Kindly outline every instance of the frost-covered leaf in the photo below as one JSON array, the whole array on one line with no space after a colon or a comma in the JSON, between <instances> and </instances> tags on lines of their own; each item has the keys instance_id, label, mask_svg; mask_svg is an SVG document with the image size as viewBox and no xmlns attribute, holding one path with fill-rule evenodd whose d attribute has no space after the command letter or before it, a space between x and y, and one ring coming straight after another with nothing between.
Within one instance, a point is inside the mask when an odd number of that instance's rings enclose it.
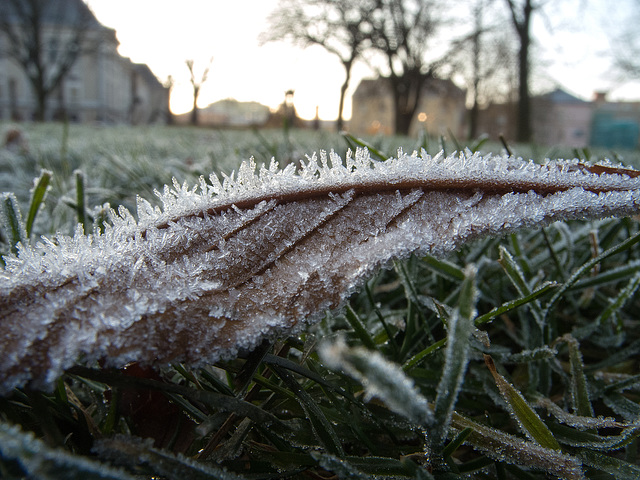
<instances>
[{"instance_id":1,"label":"frost-covered leaf","mask_svg":"<svg viewBox=\"0 0 640 480\"><path fill-rule=\"evenodd\" d=\"M481 236L497 235L525 227L538 227L557 219L592 218L637 213L640 203L640 172L611 166L589 166L577 161L557 161L542 165L506 157L465 153L450 156L404 155L382 162L372 160L365 149L342 160L335 154L310 157L297 172L293 164L280 171L275 162L256 171L254 162L244 163L236 173L191 187L177 182L158 194L163 205L161 209L140 198L136 218L124 208L110 212L112 225L99 235L83 235L80 228L74 237L60 235L6 257L7 267L0 274L0 392L31 382L34 387L47 387L80 358L84 363L104 359L109 366L120 366L131 360L153 365L181 361L195 366L210 363L256 346L266 337L297 329L319 318L326 309L339 307L367 276L394 259L415 253L439 256Z\"/></svg>"}]
</instances>

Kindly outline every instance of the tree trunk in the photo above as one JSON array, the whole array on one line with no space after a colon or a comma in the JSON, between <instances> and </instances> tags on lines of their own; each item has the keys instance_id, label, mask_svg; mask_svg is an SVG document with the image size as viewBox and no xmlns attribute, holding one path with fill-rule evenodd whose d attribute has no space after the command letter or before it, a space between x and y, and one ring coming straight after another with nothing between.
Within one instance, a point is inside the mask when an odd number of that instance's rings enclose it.
<instances>
[{"instance_id":1,"label":"tree trunk","mask_svg":"<svg viewBox=\"0 0 640 480\"><path fill-rule=\"evenodd\" d=\"M392 76L389 80L393 91L395 121L394 119L395 134L408 136L410 131L411 123L418 107L420 102L423 86L425 81L428 76L419 72L407 72L401 77Z\"/></svg>"},{"instance_id":2,"label":"tree trunk","mask_svg":"<svg viewBox=\"0 0 640 480\"><path fill-rule=\"evenodd\" d=\"M340 93L339 108L338 116L336 124L337 132L340 133L344 128L343 112L344 106L344 102L346 94L350 81L352 63L351 61L342 62L346 73L346 77L341 87Z\"/></svg>"},{"instance_id":3,"label":"tree trunk","mask_svg":"<svg viewBox=\"0 0 640 480\"><path fill-rule=\"evenodd\" d=\"M471 140L477 137L478 128L479 106L478 100L479 98L479 87L481 79L481 66L480 57L482 49L481 41L481 37L483 30L483 5L481 0L476 3L474 10L475 26L475 31L473 35L473 55L472 59L473 75L473 105L469 113L469 126L468 139Z\"/></svg>"},{"instance_id":4,"label":"tree trunk","mask_svg":"<svg viewBox=\"0 0 640 480\"><path fill-rule=\"evenodd\" d=\"M518 58L519 64L518 73L519 77L518 96L517 130L516 139L519 142L530 142L532 137L531 114L529 83L529 49L531 41L530 32L530 24L532 14L535 8L532 4L532 0L525 0L520 18L516 13L516 7L511 0L506 0L511 12L514 26L520 42L520 48Z\"/></svg>"},{"instance_id":5,"label":"tree trunk","mask_svg":"<svg viewBox=\"0 0 640 480\"><path fill-rule=\"evenodd\" d=\"M197 102L199 94L199 88L194 87L194 95L193 106L191 114L191 125L198 125L199 120L198 117L198 111Z\"/></svg>"},{"instance_id":6,"label":"tree trunk","mask_svg":"<svg viewBox=\"0 0 640 480\"><path fill-rule=\"evenodd\" d=\"M37 122L45 122L46 104L47 98L48 96L43 88L37 88L36 86L35 93L37 103L36 106L36 110L34 113L34 120Z\"/></svg>"},{"instance_id":7,"label":"tree trunk","mask_svg":"<svg viewBox=\"0 0 640 480\"><path fill-rule=\"evenodd\" d=\"M472 107L469 113L469 131L468 136L469 140L475 139L478 135L478 131L479 105L476 98L474 98L474 102Z\"/></svg>"},{"instance_id":8,"label":"tree trunk","mask_svg":"<svg viewBox=\"0 0 640 480\"><path fill-rule=\"evenodd\" d=\"M529 142L532 136L531 123L531 114L529 84L529 61L528 54L530 42L529 31L529 17L526 18L526 23L521 34L521 46L519 54L519 99L518 118L517 141L522 142ZM526 28L526 33L524 30Z\"/></svg>"}]
</instances>

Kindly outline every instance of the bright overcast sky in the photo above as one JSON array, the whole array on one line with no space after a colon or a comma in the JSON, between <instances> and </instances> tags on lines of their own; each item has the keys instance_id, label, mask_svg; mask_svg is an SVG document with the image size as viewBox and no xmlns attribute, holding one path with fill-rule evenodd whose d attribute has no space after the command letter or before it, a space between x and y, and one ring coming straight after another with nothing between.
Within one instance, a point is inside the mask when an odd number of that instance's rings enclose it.
<instances>
[{"instance_id":1,"label":"bright overcast sky","mask_svg":"<svg viewBox=\"0 0 640 480\"><path fill-rule=\"evenodd\" d=\"M103 25L116 29L120 43L119 52L136 63L146 63L162 82L170 75L176 80L171 101L172 109L176 114L190 110L193 96L185 60L193 58L197 76L213 57L209 78L201 90L199 106L203 107L219 99L235 98L241 101L257 101L274 108L283 101L285 90L294 89L296 109L303 118L314 118L316 105L322 119L336 119L340 87L344 77L344 71L337 58L318 47L303 50L282 42L259 46L258 35L267 28L265 18L279 4L277 0L86 0ZM609 12L603 6L613 4L607 0L586 2L592 12L581 20L585 28L580 32L569 34L559 26L547 27L553 20L547 22L537 21L536 33L544 58L545 80L552 87L558 85L588 101L596 90L611 90L613 98L640 99L640 90L637 85L615 83L607 74L608 61L601 59L608 46L599 15ZM373 74L364 64L356 64L345 110L345 117L350 117L350 96L361 78ZM576 13L577 6L585 4L585 0L568 0L564 2L570 17ZM616 7L633 0L616 0Z\"/></svg>"}]
</instances>

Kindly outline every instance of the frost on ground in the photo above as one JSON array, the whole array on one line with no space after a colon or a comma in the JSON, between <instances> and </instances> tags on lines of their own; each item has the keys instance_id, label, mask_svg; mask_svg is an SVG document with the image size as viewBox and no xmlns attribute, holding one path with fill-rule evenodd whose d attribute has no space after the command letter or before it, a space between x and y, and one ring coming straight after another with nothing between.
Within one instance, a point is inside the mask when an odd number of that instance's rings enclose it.
<instances>
[{"instance_id":1,"label":"frost on ground","mask_svg":"<svg viewBox=\"0 0 640 480\"><path fill-rule=\"evenodd\" d=\"M20 246L18 255L6 258L7 268L0 273L0 393L30 382L36 387L47 387L75 362L102 359L114 367L134 360L154 365L180 361L195 365L213 362L257 345L263 338L296 328L315 319L327 309L339 307L362 280L389 261L415 252L441 255L478 236L502 234L518 228L544 225L554 220L630 215L640 209L640 172L607 165L588 166L576 160L552 162L541 165L512 158L465 153L446 157L401 153L386 162L373 161L365 149L343 159L334 154L309 157L298 171L291 165L281 171L275 162L257 169L253 162L244 163L236 174L220 179L214 176L193 188L177 183L158 194L164 206L160 210L140 198L136 218L124 208L110 214L111 223L101 235L84 236L80 228L73 237L60 236L31 246Z\"/></svg>"}]
</instances>

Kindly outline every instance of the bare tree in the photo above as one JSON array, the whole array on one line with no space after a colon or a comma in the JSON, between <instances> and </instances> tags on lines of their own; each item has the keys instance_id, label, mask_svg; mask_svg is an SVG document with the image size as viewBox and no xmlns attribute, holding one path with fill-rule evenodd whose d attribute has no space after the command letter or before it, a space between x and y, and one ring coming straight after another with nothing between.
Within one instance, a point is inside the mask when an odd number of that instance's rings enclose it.
<instances>
[{"instance_id":1,"label":"bare tree","mask_svg":"<svg viewBox=\"0 0 640 480\"><path fill-rule=\"evenodd\" d=\"M495 2L491 0L472 0L470 7L470 12L472 25L469 33L454 41L447 56L447 63L452 72L464 77L471 102L471 107L469 113L469 138L474 138L478 136L480 106L492 100L501 99L510 92L511 86L509 80L514 64L513 59L512 36L505 34L501 24L505 20L492 7ZM486 18L491 18L492 22L487 22Z\"/></svg>"},{"instance_id":2,"label":"bare tree","mask_svg":"<svg viewBox=\"0 0 640 480\"><path fill-rule=\"evenodd\" d=\"M283 40L287 39L304 48L317 44L338 57L345 70L345 79L341 87L337 123L338 132L344 128L343 111L346 92L350 83L352 67L363 51L370 43L371 21L376 5L375 0L281 0L279 6L269 17L269 30L262 35L262 42Z\"/></svg>"},{"instance_id":3,"label":"bare tree","mask_svg":"<svg viewBox=\"0 0 640 480\"><path fill-rule=\"evenodd\" d=\"M199 80L196 79L196 75L194 69L194 59L189 59L185 61L190 73L190 79L193 89L193 108L191 114L191 125L198 125L198 108L197 103L198 99L201 89L202 85L206 82L213 59L211 57L207 66L204 70Z\"/></svg>"},{"instance_id":4,"label":"bare tree","mask_svg":"<svg viewBox=\"0 0 640 480\"><path fill-rule=\"evenodd\" d=\"M507 5L511 15L512 22L519 40L518 61L518 104L517 141L524 142L530 141L532 137L530 91L529 85L530 67L530 61L529 57L531 42L531 33L530 29L532 16L535 11L540 5L534 4L533 0L523 0L520 4L513 0L506 0Z\"/></svg>"},{"instance_id":5,"label":"bare tree","mask_svg":"<svg viewBox=\"0 0 640 480\"><path fill-rule=\"evenodd\" d=\"M174 117L170 105L171 96L175 82L173 76L169 75L163 85L167 90L167 102L166 109L167 107L166 121L168 125L174 125Z\"/></svg>"},{"instance_id":6,"label":"bare tree","mask_svg":"<svg viewBox=\"0 0 640 480\"><path fill-rule=\"evenodd\" d=\"M640 21L640 2L636 1L631 1L629 7L629 11L628 18L624 21L617 24L615 29L611 35L610 43L614 69L620 76L622 80L636 80L640 79L640 34L637 27Z\"/></svg>"},{"instance_id":7,"label":"bare tree","mask_svg":"<svg viewBox=\"0 0 640 480\"><path fill-rule=\"evenodd\" d=\"M87 45L87 35L90 28L100 25L82 0L0 0L0 30L6 38L6 49L4 53L21 67L33 90L37 105L34 119L41 121L45 119L47 101L51 94L58 88L81 54L96 47Z\"/></svg>"},{"instance_id":8,"label":"bare tree","mask_svg":"<svg viewBox=\"0 0 640 480\"><path fill-rule=\"evenodd\" d=\"M388 77L392 90L395 109L395 133L400 134L408 134L411 122L418 107L425 81L433 76L442 63L441 59L429 58L431 43L441 27L447 24L441 0L377 0L377 9L375 13L372 34L373 48L384 56Z\"/></svg>"}]
</instances>

